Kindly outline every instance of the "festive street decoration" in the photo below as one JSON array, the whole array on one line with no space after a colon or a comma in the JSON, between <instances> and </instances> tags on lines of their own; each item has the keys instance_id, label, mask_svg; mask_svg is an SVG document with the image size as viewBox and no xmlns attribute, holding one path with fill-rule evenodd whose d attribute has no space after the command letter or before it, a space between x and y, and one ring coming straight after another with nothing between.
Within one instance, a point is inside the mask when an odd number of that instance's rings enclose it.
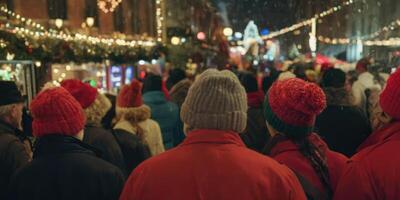
<instances>
[{"instance_id":1,"label":"festive street decoration","mask_svg":"<svg viewBox=\"0 0 400 200\"><path fill-rule=\"evenodd\" d=\"M105 13L114 12L116 8L122 1L123 0L98 0L97 3L98 7Z\"/></svg>"},{"instance_id":2,"label":"festive street decoration","mask_svg":"<svg viewBox=\"0 0 400 200\"><path fill-rule=\"evenodd\" d=\"M293 31L303 27L311 25L314 18L322 18L333 14L341 10L346 7L355 3L355 0L350 0L346 1L341 4L326 10L325 11L315 15L315 16L309 19L303 20L303 21L284 28L280 30L273 32L267 35L262 37L265 40L271 39L279 36Z\"/></svg>"},{"instance_id":3,"label":"festive street decoration","mask_svg":"<svg viewBox=\"0 0 400 200\"><path fill-rule=\"evenodd\" d=\"M156 0L156 22L157 36L157 40L158 42L162 42L163 41L164 23L164 14L163 9L164 5L163 4L163 0Z\"/></svg>"},{"instance_id":4,"label":"festive street decoration","mask_svg":"<svg viewBox=\"0 0 400 200\"><path fill-rule=\"evenodd\" d=\"M57 62L67 62L72 61L76 62L95 61L101 61L107 59L120 63L125 62L132 62L141 57L145 57L147 51L157 44L152 38L145 38L133 40L109 38L92 36L78 33L71 33L64 31L51 29L47 29L30 19L25 18L11 11L4 7L0 7L0 13L7 16L9 18L0 24L0 57L4 59L9 52L15 54L15 59L22 59L37 60Z\"/></svg>"}]
</instances>

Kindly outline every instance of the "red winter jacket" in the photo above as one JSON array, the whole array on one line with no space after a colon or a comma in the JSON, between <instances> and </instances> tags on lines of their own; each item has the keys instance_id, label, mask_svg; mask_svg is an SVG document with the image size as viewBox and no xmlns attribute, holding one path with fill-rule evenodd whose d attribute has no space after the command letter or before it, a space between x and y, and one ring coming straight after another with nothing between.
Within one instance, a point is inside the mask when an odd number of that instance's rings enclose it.
<instances>
[{"instance_id":1,"label":"red winter jacket","mask_svg":"<svg viewBox=\"0 0 400 200\"><path fill-rule=\"evenodd\" d=\"M122 200L162 200L259 200L263 199L286 200L299 200L306 199L301 186L296 177L288 168L267 157L250 150L245 147L238 134L231 132L212 130L197 130L190 133L181 145L164 153L150 159L141 164L131 175L127 182L120 198Z\"/></svg>"},{"instance_id":2,"label":"red winter jacket","mask_svg":"<svg viewBox=\"0 0 400 200\"><path fill-rule=\"evenodd\" d=\"M311 165L309 160L299 152L297 145L293 142L289 140L284 140L286 141L280 142L273 147L271 151L270 156L279 162L286 165L290 168L298 173L304 177L321 192L324 193L326 192L322 183L321 182L319 177ZM309 137L310 142L314 144L317 147L323 152L324 152L326 157L330 178L332 190L335 191L338 181L342 174L346 164L348 158L341 154L336 152L331 151L326 144L320 137L315 134L311 134Z\"/></svg>"},{"instance_id":3,"label":"red winter jacket","mask_svg":"<svg viewBox=\"0 0 400 200\"><path fill-rule=\"evenodd\" d=\"M352 157L338 185L334 199L340 200L345 199L382 200L380 199L391 200L396 200L400 199L400 159L396 156L400 151L400 122L395 122L390 124L374 133L363 143L361 151Z\"/></svg>"}]
</instances>

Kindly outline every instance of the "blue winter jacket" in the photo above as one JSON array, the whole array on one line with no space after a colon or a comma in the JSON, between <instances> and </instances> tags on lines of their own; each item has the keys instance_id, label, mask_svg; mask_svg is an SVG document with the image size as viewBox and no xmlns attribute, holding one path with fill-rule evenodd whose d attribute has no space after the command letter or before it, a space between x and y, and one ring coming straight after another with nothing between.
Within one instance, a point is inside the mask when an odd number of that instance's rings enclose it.
<instances>
[{"instance_id":1,"label":"blue winter jacket","mask_svg":"<svg viewBox=\"0 0 400 200\"><path fill-rule=\"evenodd\" d=\"M183 132L178 130L181 128L179 124L180 120L180 115L178 106L174 103L167 101L167 100L163 92L159 91L151 91L143 94L143 102L151 108L151 118L156 121L159 125L161 129L163 139L163 143L166 150L174 147L177 142L181 138L180 134Z\"/></svg>"}]
</instances>

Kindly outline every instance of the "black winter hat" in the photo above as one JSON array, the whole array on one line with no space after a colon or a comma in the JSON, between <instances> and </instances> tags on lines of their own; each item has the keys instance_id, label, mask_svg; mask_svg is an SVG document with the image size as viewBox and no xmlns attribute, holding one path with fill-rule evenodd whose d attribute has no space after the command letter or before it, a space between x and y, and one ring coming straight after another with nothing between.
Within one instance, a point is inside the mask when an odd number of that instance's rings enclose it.
<instances>
[{"instance_id":1,"label":"black winter hat","mask_svg":"<svg viewBox=\"0 0 400 200\"><path fill-rule=\"evenodd\" d=\"M258 90L258 83L255 75L249 72L241 72L239 75L239 79L244 88L245 88L246 92L246 93L257 92Z\"/></svg>"},{"instance_id":2,"label":"black winter hat","mask_svg":"<svg viewBox=\"0 0 400 200\"><path fill-rule=\"evenodd\" d=\"M24 100L22 96L15 83L16 82L10 81L0 81L0 106L23 102Z\"/></svg>"},{"instance_id":3,"label":"black winter hat","mask_svg":"<svg viewBox=\"0 0 400 200\"><path fill-rule=\"evenodd\" d=\"M162 91L162 77L157 75L149 74L145 79L143 83L143 87L142 92L143 94L147 92L154 91Z\"/></svg>"},{"instance_id":4,"label":"black winter hat","mask_svg":"<svg viewBox=\"0 0 400 200\"><path fill-rule=\"evenodd\" d=\"M328 87L341 88L345 86L346 78L346 74L340 69L331 68L324 72L321 83L322 88L323 87Z\"/></svg>"},{"instance_id":5,"label":"black winter hat","mask_svg":"<svg viewBox=\"0 0 400 200\"><path fill-rule=\"evenodd\" d=\"M182 80L186 78L186 73L183 69L179 68L174 68L176 69L172 69L169 73L169 77L166 83L167 89L169 90L176 84Z\"/></svg>"}]
</instances>

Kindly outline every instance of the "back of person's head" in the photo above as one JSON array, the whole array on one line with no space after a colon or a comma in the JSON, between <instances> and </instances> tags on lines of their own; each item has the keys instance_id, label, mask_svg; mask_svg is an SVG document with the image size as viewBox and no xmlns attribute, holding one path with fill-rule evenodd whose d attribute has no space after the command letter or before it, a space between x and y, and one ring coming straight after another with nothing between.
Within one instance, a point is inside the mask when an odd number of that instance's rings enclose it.
<instances>
[{"instance_id":1,"label":"back of person's head","mask_svg":"<svg viewBox=\"0 0 400 200\"><path fill-rule=\"evenodd\" d=\"M330 180L328 168L325 159L325 155L319 148L309 141L309 135L312 133L315 122L316 116L322 112L326 106L326 101L325 96L321 88L316 85L297 78L292 78L276 82L270 89L266 97L264 105L266 119L268 128L270 132L275 134L270 143L265 150L267 154L271 153L269 152L281 137L291 140L298 146L300 153L306 157L313 168L320 178L322 183L328 191L330 197L332 194L332 189L330 186Z\"/></svg>"},{"instance_id":2,"label":"back of person's head","mask_svg":"<svg viewBox=\"0 0 400 200\"><path fill-rule=\"evenodd\" d=\"M37 95L30 105L30 109L32 114L33 120L32 127L34 136L39 137L50 135L59 135L76 136L83 130L85 123L85 117L81 106L79 103L68 91L61 87L52 87L45 89Z\"/></svg>"},{"instance_id":3,"label":"back of person's head","mask_svg":"<svg viewBox=\"0 0 400 200\"><path fill-rule=\"evenodd\" d=\"M21 128L22 112L23 104L22 104L24 100L16 84L12 81L0 81L0 120L6 122L10 125L14 126L14 128Z\"/></svg>"},{"instance_id":4,"label":"back of person's head","mask_svg":"<svg viewBox=\"0 0 400 200\"><path fill-rule=\"evenodd\" d=\"M396 72L391 75L388 80L385 88L381 94L380 93L380 98L379 103L383 111L395 120L400 122L400 68L396 70Z\"/></svg>"},{"instance_id":5,"label":"back of person's head","mask_svg":"<svg viewBox=\"0 0 400 200\"><path fill-rule=\"evenodd\" d=\"M143 88L142 90L143 94L147 92L156 91L162 91L162 77L158 75L148 74L148 75L145 79L143 83Z\"/></svg>"},{"instance_id":6,"label":"back of person's head","mask_svg":"<svg viewBox=\"0 0 400 200\"><path fill-rule=\"evenodd\" d=\"M341 88L345 86L346 80L346 74L341 69L331 68L325 71L322 77L321 84L322 87L326 87Z\"/></svg>"},{"instance_id":7,"label":"back of person's head","mask_svg":"<svg viewBox=\"0 0 400 200\"><path fill-rule=\"evenodd\" d=\"M262 83L262 89L266 95L267 92L275 81L277 80L280 75L281 72L276 70L275 68L269 68L270 70L269 74L263 78Z\"/></svg>"},{"instance_id":8,"label":"back of person's head","mask_svg":"<svg viewBox=\"0 0 400 200\"><path fill-rule=\"evenodd\" d=\"M180 107L181 107L188 93L190 86L191 88L192 83L193 82L188 79L185 79L176 84L171 88L170 93L171 101L175 103Z\"/></svg>"},{"instance_id":9,"label":"back of person's head","mask_svg":"<svg viewBox=\"0 0 400 200\"><path fill-rule=\"evenodd\" d=\"M241 72L239 75L239 79L243 87L245 88L247 94L248 93L257 92L258 90L258 83L256 77L253 73L247 72Z\"/></svg>"},{"instance_id":10,"label":"back of person's head","mask_svg":"<svg viewBox=\"0 0 400 200\"><path fill-rule=\"evenodd\" d=\"M71 94L81 105L84 110L86 116L87 124L94 124L98 125L109 110L112 106L110 102L107 97L99 93L96 88L94 88L87 83L85 83L77 79L69 79L61 82L61 86L71 93Z\"/></svg>"},{"instance_id":11,"label":"back of person's head","mask_svg":"<svg viewBox=\"0 0 400 200\"><path fill-rule=\"evenodd\" d=\"M186 78L186 73L183 69L179 68L174 68L169 72L169 76L166 83L167 89L169 90L176 84L182 80Z\"/></svg>"},{"instance_id":12,"label":"back of person's head","mask_svg":"<svg viewBox=\"0 0 400 200\"><path fill-rule=\"evenodd\" d=\"M359 60L356 65L356 70L359 74L360 73L368 71L369 67L371 63L369 59L367 58L363 58Z\"/></svg>"},{"instance_id":13,"label":"back of person's head","mask_svg":"<svg viewBox=\"0 0 400 200\"><path fill-rule=\"evenodd\" d=\"M245 129L247 122L247 99L245 90L234 73L226 70L220 71L213 69L209 69L202 73L191 86L181 109L181 118L187 127L185 131L186 133L191 130L202 129L207 129L231 131L240 133Z\"/></svg>"}]
</instances>

